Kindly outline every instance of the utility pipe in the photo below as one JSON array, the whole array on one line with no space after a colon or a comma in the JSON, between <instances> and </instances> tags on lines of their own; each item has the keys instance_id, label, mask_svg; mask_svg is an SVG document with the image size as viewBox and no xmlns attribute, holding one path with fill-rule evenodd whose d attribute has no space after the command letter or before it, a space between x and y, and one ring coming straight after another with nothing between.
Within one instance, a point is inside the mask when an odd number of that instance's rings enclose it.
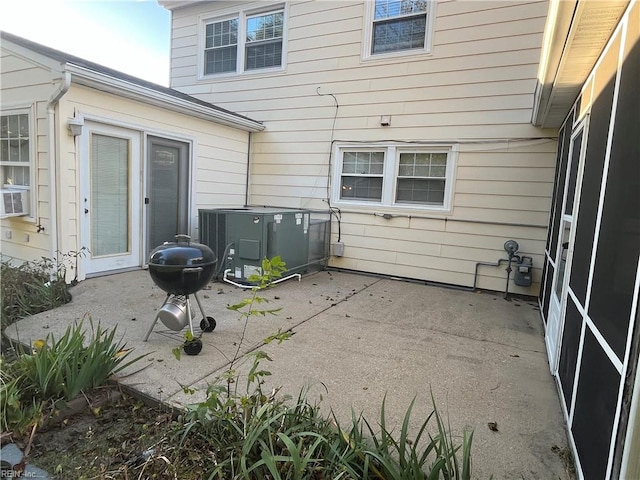
<instances>
[{"instance_id":1,"label":"utility pipe","mask_svg":"<svg viewBox=\"0 0 640 480\"><path fill-rule=\"evenodd\" d=\"M486 266L499 267L502 262L508 262L511 260L509 259L505 259L504 258L497 260L499 261L494 263L490 262L478 262L475 266L474 281L473 285L472 290L476 290L478 274L478 267L481 266ZM509 279L510 278L507 278L507 283ZM508 288L508 282L507 284L507 290Z\"/></svg>"},{"instance_id":2,"label":"utility pipe","mask_svg":"<svg viewBox=\"0 0 640 480\"><path fill-rule=\"evenodd\" d=\"M238 283L233 281L228 278L228 275L231 271L231 269L226 269L223 274L223 281L230 284L243 289L253 289L255 288L259 290L268 286L277 284L292 278L296 278L301 282L301 274L295 273L297 274L292 274L287 276L270 282L264 287L257 287L254 285L247 285Z\"/></svg>"},{"instance_id":3,"label":"utility pipe","mask_svg":"<svg viewBox=\"0 0 640 480\"><path fill-rule=\"evenodd\" d=\"M48 147L49 171L49 186L50 196L49 200L50 210L50 235L51 239L50 244L50 255L53 263L50 275L51 280L54 280L58 267L58 256L59 236L57 208L58 204L57 199L57 148L55 122L55 111L59 101L66 93L70 87L71 81L71 74L63 70L60 84L52 94L47 103Z\"/></svg>"}]
</instances>

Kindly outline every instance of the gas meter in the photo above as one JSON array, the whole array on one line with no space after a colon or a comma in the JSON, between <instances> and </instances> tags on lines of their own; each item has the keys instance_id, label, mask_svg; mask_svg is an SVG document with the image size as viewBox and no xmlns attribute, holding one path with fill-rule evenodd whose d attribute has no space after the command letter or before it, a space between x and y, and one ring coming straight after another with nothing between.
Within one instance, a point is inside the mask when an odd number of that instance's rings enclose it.
<instances>
[{"instance_id":1,"label":"gas meter","mask_svg":"<svg viewBox=\"0 0 640 480\"><path fill-rule=\"evenodd\" d=\"M515 266L515 272L514 281L516 285L520 286L527 287L532 285L532 257L526 256L520 256L518 261Z\"/></svg>"}]
</instances>

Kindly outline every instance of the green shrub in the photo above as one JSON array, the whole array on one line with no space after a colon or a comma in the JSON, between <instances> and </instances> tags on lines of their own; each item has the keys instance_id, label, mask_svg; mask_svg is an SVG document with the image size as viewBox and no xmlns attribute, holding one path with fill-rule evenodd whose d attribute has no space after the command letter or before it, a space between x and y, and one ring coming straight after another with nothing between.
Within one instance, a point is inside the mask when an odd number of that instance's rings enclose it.
<instances>
[{"instance_id":1,"label":"green shrub","mask_svg":"<svg viewBox=\"0 0 640 480\"><path fill-rule=\"evenodd\" d=\"M2 315L2 326L5 327L24 317L52 309L69 302L71 298L65 278L66 270L63 263L59 263L55 268L52 260L43 257L39 262L26 262L19 266L12 265L9 260L3 258L0 264L0 288Z\"/></svg>"},{"instance_id":2,"label":"green shrub","mask_svg":"<svg viewBox=\"0 0 640 480\"><path fill-rule=\"evenodd\" d=\"M433 411L422 424L415 435L410 435L409 428L414 402L409 405L397 438L388 428L385 417L385 403L382 404L379 424L375 428L362 416L353 415L348 429L343 429L334 417L321 415L319 403L310 403L307 398L307 390L303 388L293 405L277 397L277 390L265 396L257 376L253 391L242 395L227 395L226 379L207 388L207 400L189 407L179 423L174 442L179 442L178 454L172 461L174 468L188 470L208 479L289 479L293 480L346 479L410 480L441 479L471 479L471 454L472 434L464 434L461 443L457 443L445 425L433 401ZM253 371L260 371L257 366L266 356L262 354L254 357Z\"/></svg>"},{"instance_id":3,"label":"green shrub","mask_svg":"<svg viewBox=\"0 0 640 480\"><path fill-rule=\"evenodd\" d=\"M111 375L116 374L145 356L143 355L129 359L130 350L125 349L125 345L115 339L116 329L109 331L91 323L91 334L88 339L83 327L83 321L67 328L64 334L57 340L52 334L44 340L37 341L34 352L23 352L15 361L8 363L3 361L2 391L3 405L0 422L3 429L22 430L24 425L34 424L21 418L27 418L32 405L40 407L39 412L45 404L53 408L61 402L71 400L83 392L87 392L106 383Z\"/></svg>"},{"instance_id":4,"label":"green shrub","mask_svg":"<svg viewBox=\"0 0 640 480\"><path fill-rule=\"evenodd\" d=\"M7 364L4 358L0 358L0 431L4 432L11 431L23 432L37 424L42 417L43 402L33 398L28 402L26 392L22 386L24 379L21 375L17 374L11 364Z\"/></svg>"},{"instance_id":5,"label":"green shrub","mask_svg":"<svg viewBox=\"0 0 640 480\"><path fill-rule=\"evenodd\" d=\"M252 352L253 362L247 376L244 393L237 392L241 383L234 369L250 317L277 313L278 309L260 310L255 305L269 302L257 293L285 270L285 265L279 257L263 260L261 274L249 279L255 284L250 297L227 308L240 314L244 328L228 370L212 385L208 387L205 401L187 407L170 442L179 445L170 462L175 472L187 472L195 478L221 479L324 480L424 480L429 479L466 480L471 478L471 454L472 434L464 433L461 444L456 443L437 410L432 396L433 410L414 435L410 435L409 428L414 402L409 404L397 439L387 427L384 400L381 409L378 431L362 416L353 415L349 426L345 431L334 416L327 417L321 414L319 403L309 403L306 389L302 389L293 405L278 396L277 390L267 394L263 391L264 378L271 372L260 368L260 362L272 360L262 351ZM290 338L293 333L278 331L263 342L281 342ZM194 393L185 386L184 393Z\"/></svg>"}]
</instances>

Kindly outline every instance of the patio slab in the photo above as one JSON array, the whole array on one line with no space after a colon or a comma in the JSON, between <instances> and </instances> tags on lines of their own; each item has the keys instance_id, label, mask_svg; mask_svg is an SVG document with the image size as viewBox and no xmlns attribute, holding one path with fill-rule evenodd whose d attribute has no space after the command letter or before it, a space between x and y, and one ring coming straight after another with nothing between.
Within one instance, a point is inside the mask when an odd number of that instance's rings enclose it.
<instances>
[{"instance_id":1,"label":"patio slab","mask_svg":"<svg viewBox=\"0 0 640 480\"><path fill-rule=\"evenodd\" d=\"M562 462L552 449L568 447L557 391L547 365L541 319L535 302L514 298L506 301L499 292L476 293L343 272L323 271L280 284L259 294L270 301L265 308L283 308L276 316L251 317L245 329L237 314L224 308L249 296L251 292L227 284L213 283L199 294L206 314L216 318L216 331L203 334L203 351L197 356L184 356L179 362L170 350L181 345L182 333L168 330L158 321L147 342L142 341L166 295L151 280L147 272L142 270L86 280L72 289L73 301L63 307L22 320L9 328L7 334L28 344L51 333L57 338L72 322L88 318L106 328L116 327L135 355L145 353L149 355L131 368L121 382L152 398L180 406L203 399L206 387L225 371L239 346L242 355L260 348L274 360L262 366L273 374L267 378L266 388L281 388L281 393L295 397L303 386L309 386L311 398L322 398L323 409L332 410L343 424L349 420L352 411L363 413L373 426L378 422L382 400L386 397L387 424L399 426L410 402L416 398L411 427L417 428L431 411L431 393L440 412L449 421L456 436L466 429L474 430L473 454L474 478L569 478ZM293 337L281 344L264 344L263 339L280 329L293 331ZM246 356L235 364L239 373L246 373L251 363ZM183 385L196 390L194 395L185 395ZM488 422L497 422L498 432L488 429Z\"/></svg>"}]
</instances>

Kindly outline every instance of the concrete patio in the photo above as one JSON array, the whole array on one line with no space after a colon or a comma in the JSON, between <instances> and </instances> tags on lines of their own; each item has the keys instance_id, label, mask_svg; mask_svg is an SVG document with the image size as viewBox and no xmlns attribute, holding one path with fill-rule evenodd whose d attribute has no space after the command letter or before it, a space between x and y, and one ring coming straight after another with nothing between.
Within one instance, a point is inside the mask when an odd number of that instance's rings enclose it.
<instances>
[{"instance_id":1,"label":"concrete patio","mask_svg":"<svg viewBox=\"0 0 640 480\"><path fill-rule=\"evenodd\" d=\"M398 427L411 400L416 397L412 420L418 426L431 411L431 393L455 435L461 435L465 428L473 429L473 472L475 478L561 479L570 478L557 451L568 447L556 389L547 365L541 320L535 300L504 299L502 293L486 292L479 293L341 272L322 271L280 284L260 293L271 302L263 308L283 308L276 316L251 317L240 345L242 355L260 348L274 360L262 366L273 374L268 379L268 387L282 386L281 393L296 396L304 385L311 386L311 397L322 398L322 405L345 422L350 418L352 409L376 425L385 395L387 423ZM58 338L72 322L90 319L106 328L116 327L135 355L150 353L130 369L133 373L121 379L122 383L149 397L178 406L203 400L206 386L227 369L241 340L244 324L235 313L224 308L249 296L251 292L223 283L214 283L198 294L207 314L216 318L216 330L202 335L204 346L200 355L175 358L171 350L182 345L182 333L169 330L159 321L146 343L142 341L166 295L154 285L146 271L142 270L86 280L72 289L73 301L65 306L22 320L8 329L8 335L27 344L51 334ZM293 338L281 344L264 345L263 339L279 330L293 330ZM246 356L236 366L240 374L250 366ZM184 394L183 385L197 390L192 396ZM497 432L488 428L488 422L497 422Z\"/></svg>"}]
</instances>

